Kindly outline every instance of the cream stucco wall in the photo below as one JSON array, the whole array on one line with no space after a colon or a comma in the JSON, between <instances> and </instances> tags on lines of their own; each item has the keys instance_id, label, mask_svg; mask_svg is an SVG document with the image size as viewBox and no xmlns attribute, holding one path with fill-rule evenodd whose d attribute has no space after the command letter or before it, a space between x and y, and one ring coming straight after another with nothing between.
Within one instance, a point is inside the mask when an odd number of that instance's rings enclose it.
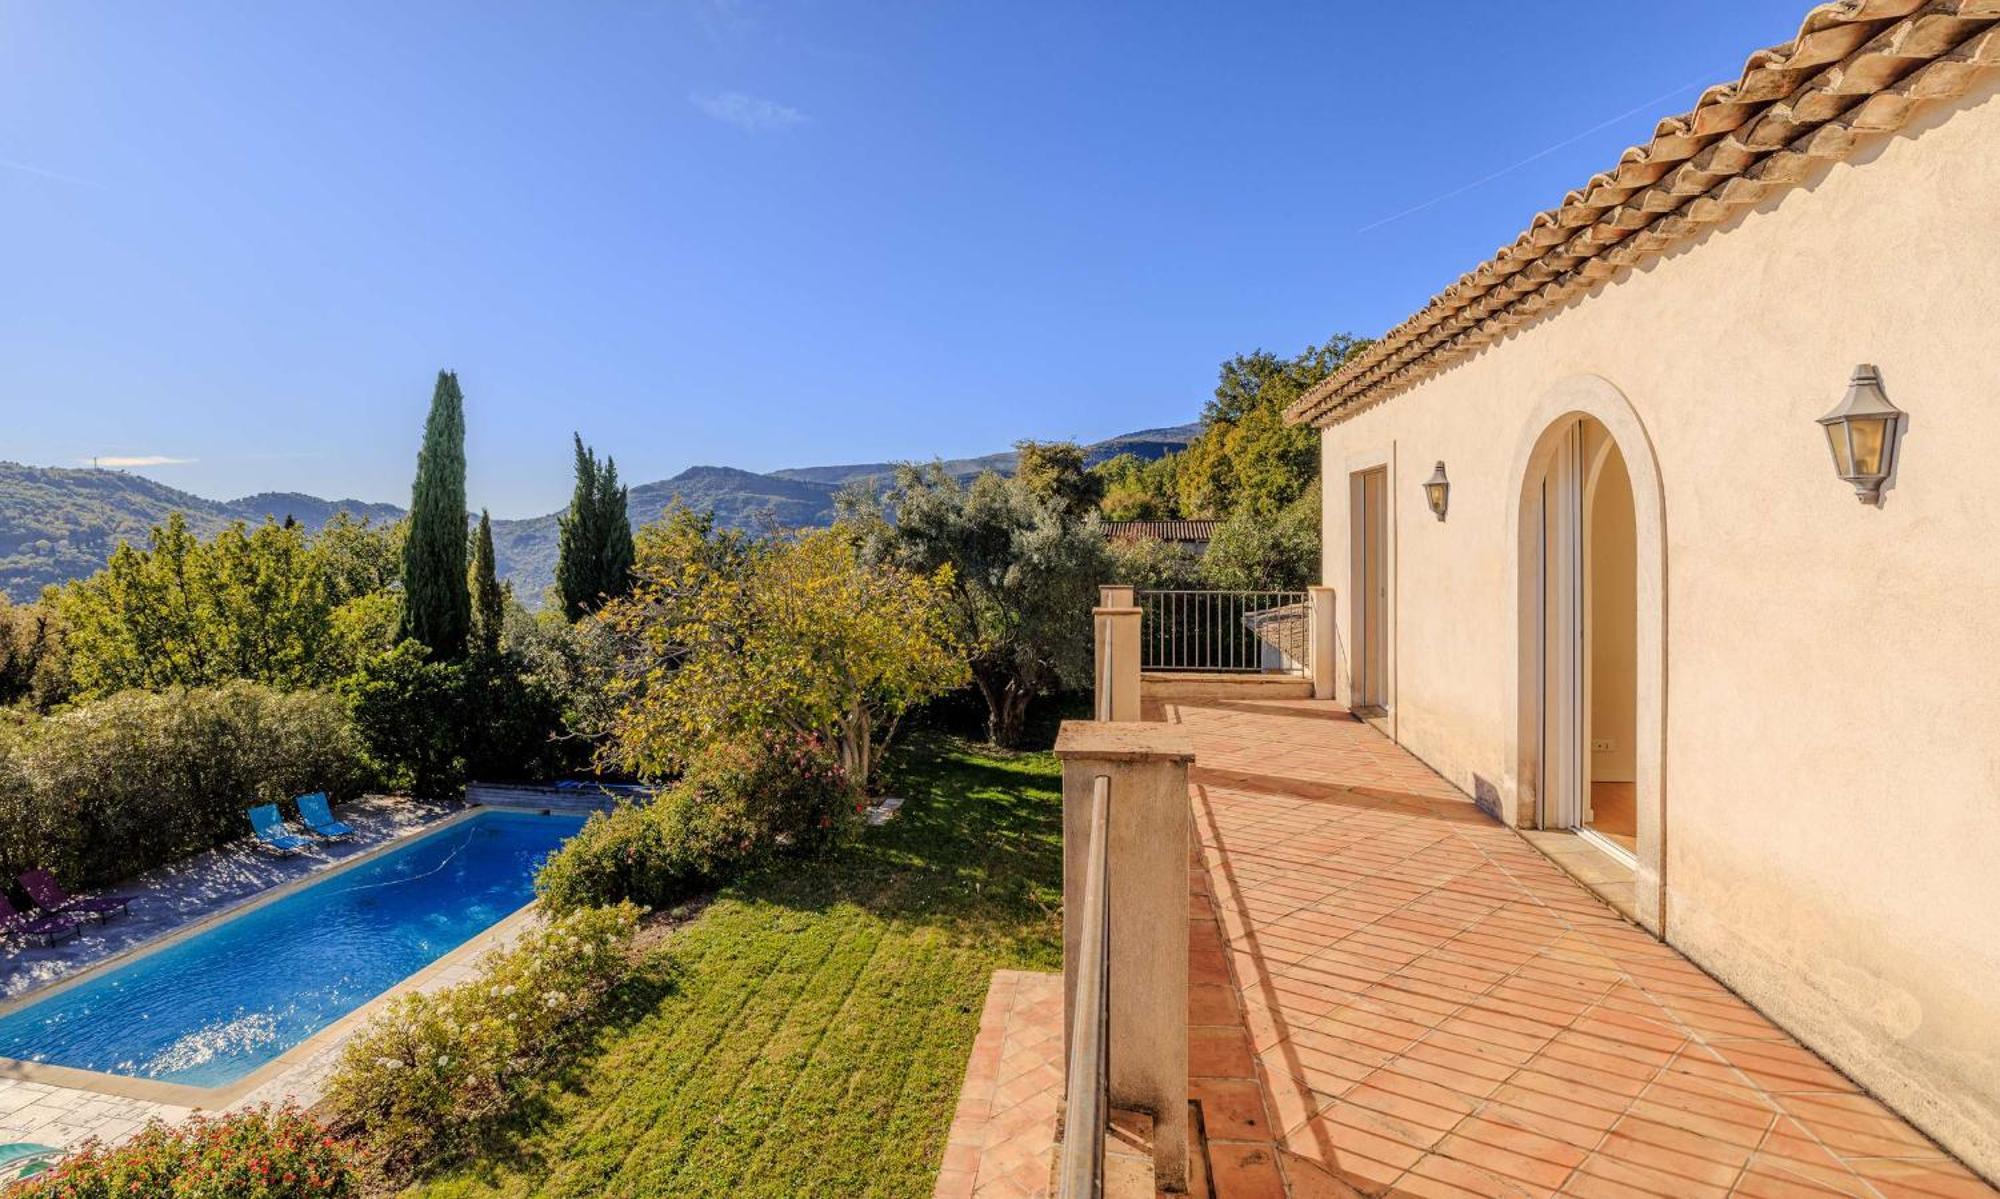
<instances>
[{"instance_id":1,"label":"cream stucco wall","mask_svg":"<svg viewBox=\"0 0 2000 1199\"><path fill-rule=\"evenodd\" d=\"M1391 464L1391 734L1471 794L1486 779L1508 818L1529 820L1532 778L1522 778L1519 514L1525 462L1548 422L1585 403L1611 414L1639 496L1640 679L1647 679L1647 606L1657 632L1651 694L1640 695L1638 773L1657 785L1652 865L1642 865L1641 915L1698 962L1987 1174L2000 1178L2000 454L2000 96L1990 82L1682 249L1624 277L1401 396L1328 428L1323 435L1326 582L1349 595L1349 471L1377 461ZM1908 413L1897 472L1879 508L1863 506L1835 476L1815 418L1834 405L1859 362L1880 364L1889 397ZM1449 520L1431 519L1418 486L1441 457L1452 481Z\"/></svg>"}]
</instances>

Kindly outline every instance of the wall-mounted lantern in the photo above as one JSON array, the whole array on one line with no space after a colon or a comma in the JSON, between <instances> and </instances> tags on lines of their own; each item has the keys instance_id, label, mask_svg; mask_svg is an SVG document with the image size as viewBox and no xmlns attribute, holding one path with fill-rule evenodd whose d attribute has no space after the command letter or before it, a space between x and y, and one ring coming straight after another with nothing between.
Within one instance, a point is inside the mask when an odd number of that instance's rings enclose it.
<instances>
[{"instance_id":1,"label":"wall-mounted lantern","mask_svg":"<svg viewBox=\"0 0 2000 1199\"><path fill-rule=\"evenodd\" d=\"M1853 485L1859 500L1867 505L1878 502L1882 485L1893 470L1898 426L1902 412L1886 398L1877 368L1869 363L1856 366L1848 389L1839 406L1818 420L1825 430L1838 476Z\"/></svg>"},{"instance_id":2,"label":"wall-mounted lantern","mask_svg":"<svg viewBox=\"0 0 2000 1199\"><path fill-rule=\"evenodd\" d=\"M1430 479L1422 485L1429 507L1439 521L1445 520L1448 504L1449 483L1444 462L1439 460Z\"/></svg>"}]
</instances>

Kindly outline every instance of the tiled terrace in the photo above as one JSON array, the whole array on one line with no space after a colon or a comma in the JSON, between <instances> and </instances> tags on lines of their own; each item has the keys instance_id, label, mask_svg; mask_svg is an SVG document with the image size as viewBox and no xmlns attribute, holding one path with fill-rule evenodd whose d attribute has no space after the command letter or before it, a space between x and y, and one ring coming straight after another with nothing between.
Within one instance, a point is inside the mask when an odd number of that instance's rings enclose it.
<instances>
[{"instance_id":1,"label":"tiled terrace","mask_svg":"<svg viewBox=\"0 0 2000 1199\"><path fill-rule=\"evenodd\" d=\"M993 975L933 1199L1027 1199L1048 1194L1063 1084L1062 976L1004 969Z\"/></svg>"},{"instance_id":2,"label":"tiled terrace","mask_svg":"<svg viewBox=\"0 0 2000 1199\"><path fill-rule=\"evenodd\" d=\"M1997 1193L1675 951L1630 924L1384 736L1325 702L1247 700L1168 704L1146 714L1186 725L1198 746L1191 789L1204 872L1196 872L1196 916L1212 910L1220 936L1194 925L1192 1092L1202 1101L1217 1196L1663 1196L1989 1196ZM1239 1080L1254 1055L1256 1087Z\"/></svg>"}]
</instances>

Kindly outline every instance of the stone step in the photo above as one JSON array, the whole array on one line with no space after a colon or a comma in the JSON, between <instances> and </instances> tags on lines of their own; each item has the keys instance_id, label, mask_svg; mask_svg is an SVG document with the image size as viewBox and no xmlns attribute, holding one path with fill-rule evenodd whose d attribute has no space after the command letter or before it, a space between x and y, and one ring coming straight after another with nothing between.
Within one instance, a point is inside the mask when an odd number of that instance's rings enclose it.
<instances>
[{"instance_id":1,"label":"stone step","mask_svg":"<svg viewBox=\"0 0 2000 1199\"><path fill-rule=\"evenodd\" d=\"M1173 672L1147 672L1141 676L1141 701L1185 701L1199 699L1300 699L1311 698L1311 681L1297 675Z\"/></svg>"},{"instance_id":2,"label":"stone step","mask_svg":"<svg viewBox=\"0 0 2000 1199\"><path fill-rule=\"evenodd\" d=\"M1103 1199L1156 1199L1152 1141L1153 1120L1148 1114L1114 1109L1106 1139Z\"/></svg>"}]
</instances>

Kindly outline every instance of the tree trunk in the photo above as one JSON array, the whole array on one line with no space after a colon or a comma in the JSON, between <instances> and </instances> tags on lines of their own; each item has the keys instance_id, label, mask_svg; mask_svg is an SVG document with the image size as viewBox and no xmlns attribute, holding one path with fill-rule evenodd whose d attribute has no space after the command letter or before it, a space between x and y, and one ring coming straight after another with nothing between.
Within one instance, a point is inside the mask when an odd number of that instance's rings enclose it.
<instances>
[{"instance_id":1,"label":"tree trunk","mask_svg":"<svg viewBox=\"0 0 2000 1199\"><path fill-rule=\"evenodd\" d=\"M840 748L841 765L848 776L849 783L858 790L865 792L872 772L872 725L865 707L857 702L843 724Z\"/></svg>"},{"instance_id":2,"label":"tree trunk","mask_svg":"<svg viewBox=\"0 0 2000 1199\"><path fill-rule=\"evenodd\" d=\"M996 695L989 695L989 713L988 730L989 738L994 744L1006 748L1017 748L1023 740L1026 713L1031 694L1030 690L1020 684L1019 680L1012 680Z\"/></svg>"}]
</instances>

